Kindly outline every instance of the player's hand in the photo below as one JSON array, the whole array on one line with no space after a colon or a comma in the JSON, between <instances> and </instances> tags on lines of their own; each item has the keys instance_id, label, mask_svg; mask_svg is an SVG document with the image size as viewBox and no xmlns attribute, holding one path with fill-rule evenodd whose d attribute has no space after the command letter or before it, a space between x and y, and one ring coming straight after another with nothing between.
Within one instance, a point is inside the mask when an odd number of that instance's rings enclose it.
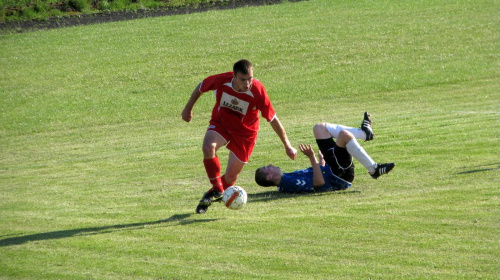
<instances>
[{"instance_id":1,"label":"player's hand","mask_svg":"<svg viewBox=\"0 0 500 280\"><path fill-rule=\"evenodd\" d=\"M286 153L290 159L295 160L297 156L297 150L291 146L287 146L289 147L286 147Z\"/></svg>"},{"instance_id":2,"label":"player's hand","mask_svg":"<svg viewBox=\"0 0 500 280\"><path fill-rule=\"evenodd\" d=\"M305 155L310 158L315 156L314 154L314 150L312 149L311 145L300 144L299 147L300 151Z\"/></svg>"},{"instance_id":3,"label":"player's hand","mask_svg":"<svg viewBox=\"0 0 500 280\"><path fill-rule=\"evenodd\" d=\"M190 110L186 108L182 111L181 117L182 116L183 121L190 122L191 120L193 115L191 110Z\"/></svg>"}]
</instances>

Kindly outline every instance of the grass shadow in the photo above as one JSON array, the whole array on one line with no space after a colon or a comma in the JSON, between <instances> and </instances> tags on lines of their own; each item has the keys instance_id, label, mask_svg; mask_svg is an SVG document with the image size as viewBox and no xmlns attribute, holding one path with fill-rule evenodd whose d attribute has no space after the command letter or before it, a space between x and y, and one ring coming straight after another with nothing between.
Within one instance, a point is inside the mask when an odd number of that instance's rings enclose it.
<instances>
[{"instance_id":1,"label":"grass shadow","mask_svg":"<svg viewBox=\"0 0 500 280\"><path fill-rule=\"evenodd\" d=\"M469 174L481 172L491 171L496 170L500 170L500 163L494 163L490 164L486 164L472 167L473 169L468 170L455 173L457 174ZM463 167L464 170L467 167Z\"/></svg>"},{"instance_id":2,"label":"grass shadow","mask_svg":"<svg viewBox=\"0 0 500 280\"><path fill-rule=\"evenodd\" d=\"M173 223L178 223L178 225L186 225L194 223L210 222L220 220L218 219L205 219L185 220L194 214L176 214L166 219L150 222L136 223L115 225L99 227L82 228L78 229L65 230L19 236L6 238L0 240L0 247L10 246L23 244L28 242L59 239L77 236L101 234L108 233L120 230L128 230L141 229L145 226Z\"/></svg>"},{"instance_id":3,"label":"grass shadow","mask_svg":"<svg viewBox=\"0 0 500 280\"><path fill-rule=\"evenodd\" d=\"M305 195L309 196L313 195L313 196L336 195L346 195L358 193L361 193L361 191L355 190L344 190L340 191L330 191L310 193L300 193L294 194L277 191L268 191L256 193L248 194L248 199L253 202L265 202L280 199L284 199L299 196L305 196Z\"/></svg>"}]
</instances>

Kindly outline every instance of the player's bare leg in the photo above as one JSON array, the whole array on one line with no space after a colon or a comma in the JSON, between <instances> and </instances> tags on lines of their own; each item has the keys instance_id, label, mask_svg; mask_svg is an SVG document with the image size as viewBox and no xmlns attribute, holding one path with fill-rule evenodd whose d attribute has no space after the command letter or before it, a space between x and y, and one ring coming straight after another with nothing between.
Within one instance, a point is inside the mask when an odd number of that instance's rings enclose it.
<instances>
[{"instance_id":1,"label":"player's bare leg","mask_svg":"<svg viewBox=\"0 0 500 280\"><path fill-rule=\"evenodd\" d=\"M221 170L221 166L219 160L216 153L220 147L224 146L227 142L221 135L213 131L207 131L205 135L202 148L204 156L204 164L209 180L213 187L213 189L221 193L223 192L222 184L220 176Z\"/></svg>"},{"instance_id":2,"label":"player's bare leg","mask_svg":"<svg viewBox=\"0 0 500 280\"><path fill-rule=\"evenodd\" d=\"M214 201L218 200L222 197L223 187L220 175L221 168L219 160L216 153L219 148L223 146L227 143L225 139L217 133L213 131L207 131L204 139L202 148L204 156L204 164L207 175L213 187L203 195L196 209L196 213L202 214L206 212L208 208L212 203Z\"/></svg>"},{"instance_id":3,"label":"player's bare leg","mask_svg":"<svg viewBox=\"0 0 500 280\"><path fill-rule=\"evenodd\" d=\"M235 184L236 180L246 164L246 163L241 161L235 156L233 152L230 151L228 159L228 164L226 170L226 172L223 179L225 182L223 182L225 186L224 187L226 188Z\"/></svg>"},{"instance_id":4,"label":"player's bare leg","mask_svg":"<svg viewBox=\"0 0 500 280\"><path fill-rule=\"evenodd\" d=\"M207 131L204 138L203 143L202 149L204 156L205 159L209 159L215 157L216 155L217 150L221 147L227 144L227 141L221 135L214 131L208 130L210 131Z\"/></svg>"}]
</instances>

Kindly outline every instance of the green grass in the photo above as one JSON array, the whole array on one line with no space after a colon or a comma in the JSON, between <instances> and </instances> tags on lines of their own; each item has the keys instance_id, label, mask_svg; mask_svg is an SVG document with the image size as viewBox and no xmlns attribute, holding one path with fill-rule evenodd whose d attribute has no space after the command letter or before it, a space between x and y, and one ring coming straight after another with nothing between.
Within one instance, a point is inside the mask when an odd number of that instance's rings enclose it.
<instances>
[{"instance_id":1,"label":"green grass","mask_svg":"<svg viewBox=\"0 0 500 280\"><path fill-rule=\"evenodd\" d=\"M39 31L0 35L0 279L497 279L500 259L499 138L500 128L499 1L312 1ZM206 215L194 215L196 203L209 186L202 164L201 143L213 103L212 94L207 94L196 104L192 123L184 123L179 115L196 83L208 75L230 70L234 61L245 57L255 63L255 76L265 84L292 143L314 143L311 125L324 120L358 127L365 109L373 114L376 139L362 144L376 161L398 163L393 173L374 181L358 163L353 187L348 191L307 195L289 195L258 187L253 181L254 169L271 162L289 171L308 166L305 156L290 162L270 126L263 122L256 149L237 182L249 192L249 203L243 211L231 211L215 204ZM222 149L219 154L225 167L227 151Z\"/></svg>"}]
</instances>

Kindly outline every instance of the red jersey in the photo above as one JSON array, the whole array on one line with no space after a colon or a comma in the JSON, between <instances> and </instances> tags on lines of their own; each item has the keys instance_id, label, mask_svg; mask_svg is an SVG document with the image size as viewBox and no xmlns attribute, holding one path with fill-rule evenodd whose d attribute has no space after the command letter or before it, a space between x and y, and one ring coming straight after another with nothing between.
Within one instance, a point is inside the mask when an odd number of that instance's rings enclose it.
<instances>
[{"instance_id":1,"label":"red jersey","mask_svg":"<svg viewBox=\"0 0 500 280\"><path fill-rule=\"evenodd\" d=\"M253 79L252 85L249 91L245 92L238 92L233 89L232 82L234 76L233 72L224 73L210 76L203 80L200 89L202 93L213 90L216 98L216 103L213 109L211 119L221 124L228 132L243 135L252 135L256 134L259 128L259 116L258 112L260 111L262 116L269 122L273 120L276 115L264 86L259 80Z\"/></svg>"}]
</instances>

